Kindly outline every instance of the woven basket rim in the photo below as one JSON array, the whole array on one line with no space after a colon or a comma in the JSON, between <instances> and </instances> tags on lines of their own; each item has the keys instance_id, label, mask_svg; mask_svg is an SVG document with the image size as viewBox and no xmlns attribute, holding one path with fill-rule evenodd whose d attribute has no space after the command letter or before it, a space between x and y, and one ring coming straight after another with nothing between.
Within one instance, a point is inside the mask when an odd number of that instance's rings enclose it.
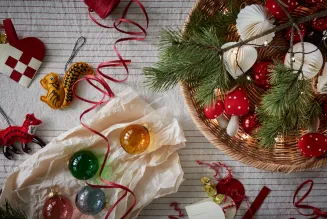
<instances>
[{"instance_id":1,"label":"woven basket rim","mask_svg":"<svg viewBox=\"0 0 327 219\"><path fill-rule=\"evenodd\" d=\"M200 117L195 107L195 101L190 90L190 88L187 82L180 82L181 90L186 105L193 121L205 137L217 148L222 152L233 159L253 167L267 171L287 173L316 169L327 165L327 157L321 158L312 158L300 164L293 165L281 164L270 162L264 162L256 158L242 153L236 150L222 142L219 139L205 123ZM194 5L185 22L185 24L188 22L189 18L194 10L197 6L202 0L197 0Z\"/></svg>"}]
</instances>

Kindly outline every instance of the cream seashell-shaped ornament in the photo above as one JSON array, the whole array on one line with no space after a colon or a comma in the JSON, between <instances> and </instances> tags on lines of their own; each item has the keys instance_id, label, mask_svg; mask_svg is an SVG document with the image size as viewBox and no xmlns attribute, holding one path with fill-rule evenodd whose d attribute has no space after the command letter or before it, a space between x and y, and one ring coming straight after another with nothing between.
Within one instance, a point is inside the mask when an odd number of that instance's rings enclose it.
<instances>
[{"instance_id":1,"label":"cream seashell-shaped ornament","mask_svg":"<svg viewBox=\"0 0 327 219\"><path fill-rule=\"evenodd\" d=\"M253 66L257 59L258 53L257 55L257 50L252 46L248 45L244 45L242 46L233 48L225 52L224 51L223 57L225 66L227 70L235 80L237 78L246 72ZM227 47L231 46L237 43L238 42L229 42L220 47L223 49Z\"/></svg>"},{"instance_id":2,"label":"cream seashell-shaped ornament","mask_svg":"<svg viewBox=\"0 0 327 219\"><path fill-rule=\"evenodd\" d=\"M236 27L241 39L244 40L248 39L254 36L262 33L267 30L272 29L274 26L275 28L273 16L268 12L266 8L260 5L256 4L252 4L247 6L241 10L237 17L236 22ZM275 35L275 33L271 33L267 35L254 40L249 43L254 44L259 46L264 45L267 43L270 43Z\"/></svg>"},{"instance_id":3,"label":"cream seashell-shaped ornament","mask_svg":"<svg viewBox=\"0 0 327 219\"><path fill-rule=\"evenodd\" d=\"M300 74L299 79L303 80L303 79L307 80L312 78L316 76L319 72L321 69L323 65L323 57L321 51L314 45L310 43L306 42L304 42L304 62L302 70L304 75ZM301 41L293 46L294 59L293 60L293 69L298 71L300 67L302 62L302 46ZM288 52L285 57L284 63L287 67L291 67L291 54L292 53ZM294 73L298 73L295 70Z\"/></svg>"}]
</instances>

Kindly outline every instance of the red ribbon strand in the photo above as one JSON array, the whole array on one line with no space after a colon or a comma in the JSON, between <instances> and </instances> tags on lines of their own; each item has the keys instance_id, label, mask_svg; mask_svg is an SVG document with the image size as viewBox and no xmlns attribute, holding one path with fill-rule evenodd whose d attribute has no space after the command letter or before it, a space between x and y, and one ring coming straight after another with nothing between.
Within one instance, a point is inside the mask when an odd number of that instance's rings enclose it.
<instances>
[{"instance_id":1,"label":"red ribbon strand","mask_svg":"<svg viewBox=\"0 0 327 219\"><path fill-rule=\"evenodd\" d=\"M217 181L222 183L225 184L227 183L233 178L232 173L229 167L226 165L220 162L215 163L214 161L212 164L205 162L201 161L197 160L199 161L195 161L200 165L204 165L207 166L211 169L215 171L214 177ZM219 174L220 172L220 168L225 168L227 172L227 176L220 178Z\"/></svg>"},{"instance_id":2,"label":"red ribbon strand","mask_svg":"<svg viewBox=\"0 0 327 219\"><path fill-rule=\"evenodd\" d=\"M301 184L295 192L293 199L293 204L296 209L298 213L304 216L314 216L310 219L316 219L320 217L325 218L327 218L327 212L323 211L320 209L316 207L309 205L302 204L302 203L309 195L313 188L314 182L311 180L307 180ZM309 185L309 189L308 190L300 199L296 201L298 194L306 185ZM305 213L300 212L299 208L300 209L307 209L312 210L312 213L305 214Z\"/></svg>"},{"instance_id":3,"label":"red ribbon strand","mask_svg":"<svg viewBox=\"0 0 327 219\"><path fill-rule=\"evenodd\" d=\"M145 7L137 0L131 0L125 9L121 18L115 20L112 27L105 26L96 21L91 14L91 7L89 7L89 14L91 19L97 24L102 27L109 28L113 28L119 32L129 35L132 37L120 38L114 44L114 50L119 60L113 60L100 63L97 68L95 75L88 75L76 81L73 86L73 93L76 98L85 102L94 105L84 111L80 116L80 121L83 127L102 138L107 144L107 149L104 160L101 166L99 174L100 180L106 185L94 185L87 183L90 186L97 188L101 188L120 189L124 191L123 195L118 199L108 211L105 217L107 219L115 208L123 199L127 197L128 193L131 194L134 200L131 206L121 218L122 219L126 218L133 210L136 204L136 198L134 193L127 187L107 180L102 177L102 174L110 153L110 144L107 138L99 132L89 127L83 122L83 118L85 115L99 106L107 103L115 96L109 85L105 79L119 83L127 80L129 73L128 64L130 64L132 60L125 60L120 54L116 44L127 41L141 41L146 39L149 20ZM82 81L86 81L90 85L101 93L102 93L102 98L97 101L85 99L77 94L75 90L76 86ZM146 27L143 26L131 20L125 18L131 5L134 2L140 7L144 14L146 19ZM116 79L102 72L102 69L110 67L124 67L127 76L123 79ZM126 31L118 27L122 23L130 24L136 27L141 31L138 32ZM115 7L113 3L107 10L111 12Z\"/></svg>"}]
</instances>

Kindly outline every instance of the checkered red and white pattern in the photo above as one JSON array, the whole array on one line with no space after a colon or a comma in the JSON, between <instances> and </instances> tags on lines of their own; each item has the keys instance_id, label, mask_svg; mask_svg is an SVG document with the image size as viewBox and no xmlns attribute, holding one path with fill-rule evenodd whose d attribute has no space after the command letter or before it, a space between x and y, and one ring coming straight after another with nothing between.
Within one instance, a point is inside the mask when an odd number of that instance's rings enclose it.
<instances>
[{"instance_id":1,"label":"checkered red and white pattern","mask_svg":"<svg viewBox=\"0 0 327 219\"><path fill-rule=\"evenodd\" d=\"M40 66L43 63L30 55L14 47L9 44L4 44L0 46L0 52L1 50L0 59L0 71L18 83L26 87L28 87Z\"/></svg>"}]
</instances>

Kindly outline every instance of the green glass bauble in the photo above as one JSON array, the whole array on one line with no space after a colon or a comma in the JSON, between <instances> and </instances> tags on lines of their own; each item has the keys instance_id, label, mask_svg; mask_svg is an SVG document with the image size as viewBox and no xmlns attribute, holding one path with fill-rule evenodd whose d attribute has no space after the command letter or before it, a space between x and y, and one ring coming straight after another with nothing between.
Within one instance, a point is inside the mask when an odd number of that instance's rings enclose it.
<instances>
[{"instance_id":1,"label":"green glass bauble","mask_svg":"<svg viewBox=\"0 0 327 219\"><path fill-rule=\"evenodd\" d=\"M98 160L96 157L92 152L83 150L77 152L70 158L69 165L69 169L72 175L76 178L80 180L86 180L92 178L97 172L99 168L99 165Z\"/></svg>"}]
</instances>

